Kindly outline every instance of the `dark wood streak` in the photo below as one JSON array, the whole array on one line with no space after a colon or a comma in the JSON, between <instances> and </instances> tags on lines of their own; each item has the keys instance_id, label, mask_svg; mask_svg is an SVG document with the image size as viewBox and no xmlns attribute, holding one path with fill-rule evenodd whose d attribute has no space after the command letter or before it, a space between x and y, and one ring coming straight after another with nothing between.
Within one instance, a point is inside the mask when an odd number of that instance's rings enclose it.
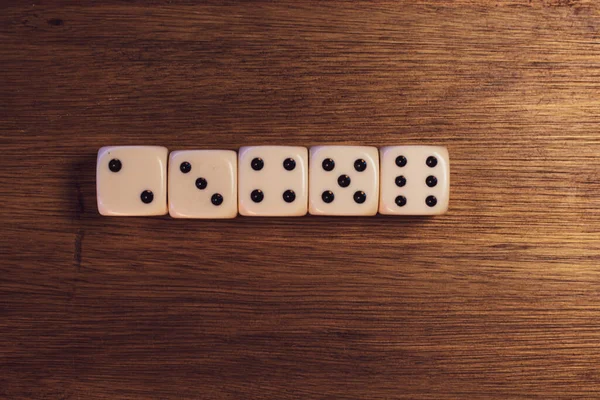
<instances>
[{"instance_id":1,"label":"dark wood streak","mask_svg":"<svg viewBox=\"0 0 600 400\"><path fill-rule=\"evenodd\" d=\"M83 229L80 230L76 232L74 243L74 260L77 273L78 272L80 272L81 268L82 253L82 249L84 236L85 233Z\"/></svg>"},{"instance_id":2,"label":"dark wood streak","mask_svg":"<svg viewBox=\"0 0 600 400\"><path fill-rule=\"evenodd\" d=\"M235 399L351 398L382 399L598 398L600 383L600 97L600 11L597 1L483 1L277 2L183 1L23 2L7 0L0 3L0 218L0 398L178 398ZM451 209L439 218L242 218L226 221L180 221L167 218L101 218L95 207L95 155L102 145L149 144L178 149L207 148L233 149L250 144L314 145L328 143L382 145L419 143L448 145L451 157Z\"/></svg>"}]
</instances>

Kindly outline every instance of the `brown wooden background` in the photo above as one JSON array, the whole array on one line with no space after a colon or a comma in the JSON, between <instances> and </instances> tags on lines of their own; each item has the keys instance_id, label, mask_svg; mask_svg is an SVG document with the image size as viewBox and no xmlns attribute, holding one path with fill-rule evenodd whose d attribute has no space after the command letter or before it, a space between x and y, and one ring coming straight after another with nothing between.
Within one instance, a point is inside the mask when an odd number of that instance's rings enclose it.
<instances>
[{"instance_id":1,"label":"brown wooden background","mask_svg":"<svg viewBox=\"0 0 600 400\"><path fill-rule=\"evenodd\" d=\"M574 0L487 1L273 2L112 1L82 2L3 0L0 6L0 217L0 397L73 399L136 398L271 399L355 399L600 398L600 3ZM234 149L249 144L315 145L332 143L377 145L420 143L448 145L451 156L451 213L439 218L243 218L216 222L146 218L102 218L96 213L94 176L96 150L103 145L136 144L165 145L171 149L206 148Z\"/></svg>"}]
</instances>

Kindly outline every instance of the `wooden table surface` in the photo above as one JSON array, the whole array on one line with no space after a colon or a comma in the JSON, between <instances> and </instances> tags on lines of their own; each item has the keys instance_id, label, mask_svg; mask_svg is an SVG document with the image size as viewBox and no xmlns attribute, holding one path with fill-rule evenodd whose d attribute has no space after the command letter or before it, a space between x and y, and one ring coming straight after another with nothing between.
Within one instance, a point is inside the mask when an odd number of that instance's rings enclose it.
<instances>
[{"instance_id":1,"label":"wooden table surface","mask_svg":"<svg viewBox=\"0 0 600 400\"><path fill-rule=\"evenodd\" d=\"M2 149L0 176L0 398L105 399L185 398L222 399L417 399L600 398L600 2L567 0L491 1L269 2L115 1L87 2L4 0L0 6L0 137ZM218 221L99 217L95 201L95 156L100 146L136 144L163 145L171 149L236 149L243 145L365 144L377 146L414 143L448 145L451 157L451 202L449 214L434 218L369 217L242 218Z\"/></svg>"}]
</instances>

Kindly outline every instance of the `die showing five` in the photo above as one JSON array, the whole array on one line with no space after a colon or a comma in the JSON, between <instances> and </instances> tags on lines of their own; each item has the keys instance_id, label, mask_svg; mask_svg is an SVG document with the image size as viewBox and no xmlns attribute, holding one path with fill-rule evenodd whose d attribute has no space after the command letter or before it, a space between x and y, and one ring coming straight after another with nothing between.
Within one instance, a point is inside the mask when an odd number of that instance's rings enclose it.
<instances>
[{"instance_id":1,"label":"die showing five","mask_svg":"<svg viewBox=\"0 0 600 400\"><path fill-rule=\"evenodd\" d=\"M309 213L315 215L357 215L375 215L377 211L377 203L379 195L379 159L377 148L368 146L314 146L310 150L309 187Z\"/></svg>"},{"instance_id":2,"label":"die showing five","mask_svg":"<svg viewBox=\"0 0 600 400\"><path fill-rule=\"evenodd\" d=\"M309 212L315 215L372 215L376 214L421 215L441 214L447 211L449 198L449 159L447 149L439 146L390 146L379 149L367 146L317 146L310 149L294 146L243 146L238 153L227 150L193 150L172 152L168 158L168 181L167 176L167 148L155 146L115 146L101 148L98 153L97 176L97 195L99 212L103 215L133 216L170 214L173 218L233 218L239 213L246 216L301 216Z\"/></svg>"}]
</instances>

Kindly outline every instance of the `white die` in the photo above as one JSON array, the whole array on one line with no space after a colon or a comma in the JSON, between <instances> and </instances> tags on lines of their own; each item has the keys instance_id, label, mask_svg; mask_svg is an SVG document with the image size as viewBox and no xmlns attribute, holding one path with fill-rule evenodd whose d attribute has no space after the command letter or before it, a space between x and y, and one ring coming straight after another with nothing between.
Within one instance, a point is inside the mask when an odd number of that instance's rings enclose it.
<instances>
[{"instance_id":1,"label":"white die","mask_svg":"<svg viewBox=\"0 0 600 400\"><path fill-rule=\"evenodd\" d=\"M169 209L169 214L174 218L233 218L237 216L237 153L229 150L185 150L172 152L169 161L168 185Z\"/></svg>"},{"instance_id":2,"label":"white die","mask_svg":"<svg viewBox=\"0 0 600 400\"><path fill-rule=\"evenodd\" d=\"M417 146L390 146L381 148L381 189L379 211L382 214L409 215L431 215L442 214L447 211L449 202L449 155L447 149L441 146Z\"/></svg>"},{"instance_id":3,"label":"white die","mask_svg":"<svg viewBox=\"0 0 600 400\"><path fill-rule=\"evenodd\" d=\"M101 148L98 153L96 178L97 192L97 202L99 213L103 215L114 216L142 216L163 215L167 213L167 148L158 146L111 146Z\"/></svg>"},{"instance_id":4,"label":"white die","mask_svg":"<svg viewBox=\"0 0 600 400\"><path fill-rule=\"evenodd\" d=\"M377 214L379 193L379 160L377 148L368 146L315 146L310 149L309 204L309 213L315 215L362 216L370 216Z\"/></svg>"},{"instance_id":5,"label":"white die","mask_svg":"<svg viewBox=\"0 0 600 400\"><path fill-rule=\"evenodd\" d=\"M242 216L304 216L307 212L308 190L308 152L305 147L287 146L249 146L240 148L238 162L239 211Z\"/></svg>"}]
</instances>

